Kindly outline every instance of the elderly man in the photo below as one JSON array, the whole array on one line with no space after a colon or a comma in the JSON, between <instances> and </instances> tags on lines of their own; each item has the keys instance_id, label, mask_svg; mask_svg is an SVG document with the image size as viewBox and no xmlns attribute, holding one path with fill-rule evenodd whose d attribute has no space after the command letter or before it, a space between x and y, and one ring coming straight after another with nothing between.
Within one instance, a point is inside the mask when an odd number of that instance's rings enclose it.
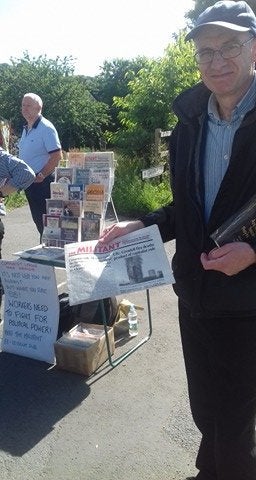
<instances>
[{"instance_id":1,"label":"elderly man","mask_svg":"<svg viewBox=\"0 0 256 480\"><path fill-rule=\"evenodd\" d=\"M41 115L43 103L41 98L37 95L33 93L28 93L24 95L22 102L22 116L26 119L27 123L24 127L19 144L19 157L23 159L36 173L36 178L33 184L24 191L26 195L34 222L40 234L40 240L43 232L43 214L46 213L46 198L50 198L50 183L55 180L53 173L61 158L61 146L57 132L52 123Z\"/></svg>"},{"instance_id":2,"label":"elderly man","mask_svg":"<svg viewBox=\"0 0 256 480\"><path fill-rule=\"evenodd\" d=\"M256 57L256 17L246 2L220 1L205 10L199 17L194 28L187 35L187 40L193 40L195 45L195 58L203 81L178 96L172 106L179 120L170 139L170 161L172 174L173 200L171 204L136 221L119 223L104 232L100 241L110 241L115 237L152 224L158 224L164 242L176 238L176 252L173 259L173 269L176 282L174 287L179 299L179 318L192 415L202 437L196 463L199 472L196 478L200 480L256 480L256 440L255 436L256 402L256 236L242 242L227 243L216 249L209 235L232 215L236 213L256 192L256 80L254 68Z\"/></svg>"}]
</instances>

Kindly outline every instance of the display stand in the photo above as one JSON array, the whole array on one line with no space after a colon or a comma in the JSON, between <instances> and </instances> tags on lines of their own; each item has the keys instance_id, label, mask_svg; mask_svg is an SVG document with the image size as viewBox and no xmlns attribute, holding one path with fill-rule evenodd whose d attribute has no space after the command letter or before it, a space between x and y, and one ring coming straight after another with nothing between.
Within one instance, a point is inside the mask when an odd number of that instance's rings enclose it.
<instances>
[{"instance_id":1,"label":"display stand","mask_svg":"<svg viewBox=\"0 0 256 480\"><path fill-rule=\"evenodd\" d=\"M116 210L114 204L112 197L113 196L110 196L110 200L113 211L115 218L116 222L120 222L119 221Z\"/></svg>"},{"instance_id":2,"label":"display stand","mask_svg":"<svg viewBox=\"0 0 256 480\"><path fill-rule=\"evenodd\" d=\"M100 302L101 309L103 324L104 326L105 336L107 347L109 364L114 368L149 340L152 334L152 321L151 314L150 299L149 290L147 289L146 291L148 316L149 330L148 335L144 337L141 341L114 360L112 360L110 347L107 328L108 328L103 301L102 299Z\"/></svg>"}]
</instances>

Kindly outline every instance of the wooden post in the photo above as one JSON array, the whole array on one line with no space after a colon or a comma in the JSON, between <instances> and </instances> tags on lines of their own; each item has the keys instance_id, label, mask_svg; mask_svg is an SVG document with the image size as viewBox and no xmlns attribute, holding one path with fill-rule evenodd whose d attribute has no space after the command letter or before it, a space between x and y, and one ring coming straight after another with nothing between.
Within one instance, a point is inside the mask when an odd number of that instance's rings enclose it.
<instances>
[{"instance_id":1,"label":"wooden post","mask_svg":"<svg viewBox=\"0 0 256 480\"><path fill-rule=\"evenodd\" d=\"M162 129L158 128L156 129L155 130L155 156L158 157L159 155L160 148L161 142L161 130Z\"/></svg>"}]
</instances>

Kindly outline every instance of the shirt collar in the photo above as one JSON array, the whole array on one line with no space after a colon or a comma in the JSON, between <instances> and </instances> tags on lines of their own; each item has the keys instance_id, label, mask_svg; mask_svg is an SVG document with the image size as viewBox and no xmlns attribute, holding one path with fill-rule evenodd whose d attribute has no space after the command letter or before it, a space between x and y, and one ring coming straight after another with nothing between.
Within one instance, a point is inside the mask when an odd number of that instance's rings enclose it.
<instances>
[{"instance_id":1,"label":"shirt collar","mask_svg":"<svg viewBox=\"0 0 256 480\"><path fill-rule=\"evenodd\" d=\"M39 115L39 116L35 121L32 126L32 128L37 128L38 125L42 118L42 115ZM27 132L28 130L28 124L25 124L24 127L26 130Z\"/></svg>"},{"instance_id":2,"label":"shirt collar","mask_svg":"<svg viewBox=\"0 0 256 480\"><path fill-rule=\"evenodd\" d=\"M232 113L231 121L235 121L238 117L243 118L248 111L252 109L255 105L256 101L256 75L254 71L253 80L249 88L243 97L240 101L235 107ZM208 105L208 114L211 120L216 120L221 121L219 116L215 94L212 93L209 98Z\"/></svg>"}]
</instances>

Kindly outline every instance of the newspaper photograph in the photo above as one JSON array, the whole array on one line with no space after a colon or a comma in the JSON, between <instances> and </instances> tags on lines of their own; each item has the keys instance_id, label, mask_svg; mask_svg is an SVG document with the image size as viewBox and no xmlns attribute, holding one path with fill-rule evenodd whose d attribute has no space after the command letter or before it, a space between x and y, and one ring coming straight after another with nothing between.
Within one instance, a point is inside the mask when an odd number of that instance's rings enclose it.
<instances>
[{"instance_id":1,"label":"newspaper photograph","mask_svg":"<svg viewBox=\"0 0 256 480\"><path fill-rule=\"evenodd\" d=\"M100 243L96 240L68 244L64 246L68 288L70 305L74 305L111 296L150 288L175 282L159 231L158 226L154 225L114 239L108 243Z\"/></svg>"}]
</instances>

